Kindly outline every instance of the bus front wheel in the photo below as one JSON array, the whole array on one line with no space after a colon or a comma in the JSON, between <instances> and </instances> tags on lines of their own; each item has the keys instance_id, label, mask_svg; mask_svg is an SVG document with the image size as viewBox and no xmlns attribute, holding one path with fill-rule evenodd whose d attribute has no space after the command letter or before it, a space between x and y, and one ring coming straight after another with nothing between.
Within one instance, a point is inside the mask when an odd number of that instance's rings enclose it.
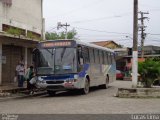
<instances>
[{"instance_id":1,"label":"bus front wheel","mask_svg":"<svg viewBox=\"0 0 160 120\"><path fill-rule=\"evenodd\" d=\"M85 79L85 83L84 88L81 89L81 93L84 94L88 94L89 92L90 84L88 79L86 77Z\"/></svg>"}]
</instances>

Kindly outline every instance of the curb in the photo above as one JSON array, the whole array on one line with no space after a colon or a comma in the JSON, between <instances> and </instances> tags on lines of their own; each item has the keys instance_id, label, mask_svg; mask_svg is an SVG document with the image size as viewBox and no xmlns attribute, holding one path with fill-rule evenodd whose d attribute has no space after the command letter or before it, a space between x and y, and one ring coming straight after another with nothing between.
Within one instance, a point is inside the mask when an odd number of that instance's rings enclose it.
<instances>
[{"instance_id":1,"label":"curb","mask_svg":"<svg viewBox=\"0 0 160 120\"><path fill-rule=\"evenodd\" d=\"M125 98L160 98L160 89L158 88L118 88L118 90L116 96L116 97Z\"/></svg>"},{"instance_id":2,"label":"curb","mask_svg":"<svg viewBox=\"0 0 160 120\"><path fill-rule=\"evenodd\" d=\"M13 95L2 97L0 97L0 102L8 100L13 100L26 98L30 98L43 95L47 94L47 92L46 91L43 91L39 92L35 93L37 94L29 95L30 94L26 95L22 95L24 96L19 95L15 96Z\"/></svg>"}]
</instances>

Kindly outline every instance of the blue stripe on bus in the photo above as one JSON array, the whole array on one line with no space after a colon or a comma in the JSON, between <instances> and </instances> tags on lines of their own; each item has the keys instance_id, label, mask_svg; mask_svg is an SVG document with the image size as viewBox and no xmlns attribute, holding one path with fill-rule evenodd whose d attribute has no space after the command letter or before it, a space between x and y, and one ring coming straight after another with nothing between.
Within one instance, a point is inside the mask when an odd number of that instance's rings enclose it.
<instances>
[{"instance_id":1,"label":"blue stripe on bus","mask_svg":"<svg viewBox=\"0 0 160 120\"><path fill-rule=\"evenodd\" d=\"M67 75L63 75L53 76L49 76L41 77L45 80L63 80L69 78L74 78L74 74L69 74Z\"/></svg>"},{"instance_id":2,"label":"blue stripe on bus","mask_svg":"<svg viewBox=\"0 0 160 120\"><path fill-rule=\"evenodd\" d=\"M68 75L62 74L64 75L50 76L41 77L45 80L63 80L69 78L74 78L74 75L76 74L66 74ZM78 76L81 78L85 77L85 75L86 75L89 68L89 64L84 64L83 66L83 70L82 71L78 73Z\"/></svg>"},{"instance_id":3,"label":"blue stripe on bus","mask_svg":"<svg viewBox=\"0 0 160 120\"><path fill-rule=\"evenodd\" d=\"M85 77L85 75L86 75L89 68L89 64L84 64L83 66L83 70L78 74L80 78L81 77Z\"/></svg>"}]
</instances>

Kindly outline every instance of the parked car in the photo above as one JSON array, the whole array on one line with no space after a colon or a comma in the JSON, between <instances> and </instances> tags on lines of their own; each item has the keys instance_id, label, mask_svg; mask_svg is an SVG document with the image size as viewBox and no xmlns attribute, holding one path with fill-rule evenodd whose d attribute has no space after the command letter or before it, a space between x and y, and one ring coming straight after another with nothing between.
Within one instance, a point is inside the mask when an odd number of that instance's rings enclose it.
<instances>
[{"instance_id":1,"label":"parked car","mask_svg":"<svg viewBox=\"0 0 160 120\"><path fill-rule=\"evenodd\" d=\"M122 71L118 70L116 70L116 79L119 80L123 80L124 76L124 73Z\"/></svg>"}]
</instances>

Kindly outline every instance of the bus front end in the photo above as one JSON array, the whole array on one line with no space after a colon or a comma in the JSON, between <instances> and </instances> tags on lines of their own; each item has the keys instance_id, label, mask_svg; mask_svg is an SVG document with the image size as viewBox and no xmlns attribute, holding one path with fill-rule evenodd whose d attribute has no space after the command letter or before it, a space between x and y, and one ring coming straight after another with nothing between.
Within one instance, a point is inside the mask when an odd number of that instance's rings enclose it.
<instances>
[{"instance_id":1,"label":"bus front end","mask_svg":"<svg viewBox=\"0 0 160 120\"><path fill-rule=\"evenodd\" d=\"M53 91L61 91L65 90L78 89L80 88L80 84L78 84L78 82L77 75L75 74L67 74L65 75L60 75L44 76L38 76L36 85L40 88L42 88Z\"/></svg>"},{"instance_id":2,"label":"bus front end","mask_svg":"<svg viewBox=\"0 0 160 120\"><path fill-rule=\"evenodd\" d=\"M75 41L67 40L59 40L55 41L43 42L39 44L38 49L35 49L33 52L33 58L36 74L36 80L37 78L36 86L39 88L44 88L48 91L51 92L65 90L78 89L82 88L82 80L78 79L77 66L77 56L76 43Z\"/></svg>"}]
</instances>

